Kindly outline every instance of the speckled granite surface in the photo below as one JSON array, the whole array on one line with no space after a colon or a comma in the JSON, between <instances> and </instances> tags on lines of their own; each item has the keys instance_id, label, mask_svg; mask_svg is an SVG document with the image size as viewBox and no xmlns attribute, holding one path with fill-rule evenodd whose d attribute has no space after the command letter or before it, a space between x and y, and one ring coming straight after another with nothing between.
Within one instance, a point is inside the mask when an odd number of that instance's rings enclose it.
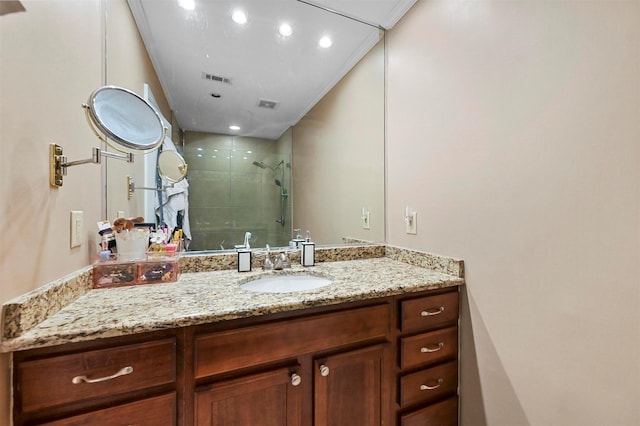
<instances>
[{"instance_id":1,"label":"speckled granite surface","mask_svg":"<svg viewBox=\"0 0 640 426\"><path fill-rule=\"evenodd\" d=\"M257 268L248 273L239 273L234 270L183 273L176 283L148 285L90 290L90 282L85 269L74 284L68 279L56 287L51 283L36 294L29 293L3 305L3 317L11 325L14 335L0 341L0 352L6 352L184 326L194 325L326 305L459 285L464 284L462 263L419 252L404 253L401 249L392 249L390 254L402 260L376 256L385 253L385 246L371 246L362 251L351 247L341 254L339 249L329 249L325 255L328 260L350 256L359 260L325 261L305 269L294 262L291 270L263 272ZM306 292L269 294L246 291L240 288L241 284L261 276L285 273L314 274L331 278L333 283L326 287ZM52 291L60 296L51 302L52 308L45 307L47 288L66 288L66 291ZM457 273L437 269L438 265L448 265L447 269L455 269L449 262L459 263ZM17 306L22 306L21 321L15 322ZM415 266L425 262L434 264L435 268ZM7 305L11 307L12 316L6 316ZM3 331L7 337L7 323Z\"/></svg>"},{"instance_id":2,"label":"speckled granite surface","mask_svg":"<svg viewBox=\"0 0 640 426\"><path fill-rule=\"evenodd\" d=\"M3 304L2 309L2 338L9 338L19 336L24 331L33 327L55 313L92 288L92 265L81 270L52 282L30 292L26 293Z\"/></svg>"}]
</instances>

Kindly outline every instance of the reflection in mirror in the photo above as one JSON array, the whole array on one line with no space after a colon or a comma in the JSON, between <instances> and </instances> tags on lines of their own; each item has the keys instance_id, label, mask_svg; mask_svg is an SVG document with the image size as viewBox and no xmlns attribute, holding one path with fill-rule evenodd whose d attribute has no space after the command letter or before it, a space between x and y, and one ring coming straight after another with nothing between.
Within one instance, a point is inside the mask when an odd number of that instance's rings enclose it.
<instances>
[{"instance_id":1,"label":"reflection in mirror","mask_svg":"<svg viewBox=\"0 0 640 426\"><path fill-rule=\"evenodd\" d=\"M158 157L158 172L161 178L171 183L176 183L181 181L186 177L187 169L187 164L181 155L175 151L171 150L167 150L160 153Z\"/></svg>"},{"instance_id":2,"label":"reflection in mirror","mask_svg":"<svg viewBox=\"0 0 640 426\"><path fill-rule=\"evenodd\" d=\"M192 238L190 250L229 249L242 242L245 232L252 232L252 247L288 246L294 228L309 229L318 244L339 244L348 239L379 242L384 240L384 52L383 30L294 0L244 1L249 21L242 27L231 20L232 2L208 0L197 2L194 10L188 11L178 7L178 2L138 0L128 0L133 17L143 39L171 110L172 138L188 164L189 216ZM277 32L280 21L291 17L292 34L288 36ZM318 33L333 35L333 45L329 48L318 47ZM360 212L364 206L371 212L371 222L364 228ZM113 54L107 57L107 76L112 66L122 67ZM120 177L112 173L107 184L119 185Z\"/></svg>"}]
</instances>

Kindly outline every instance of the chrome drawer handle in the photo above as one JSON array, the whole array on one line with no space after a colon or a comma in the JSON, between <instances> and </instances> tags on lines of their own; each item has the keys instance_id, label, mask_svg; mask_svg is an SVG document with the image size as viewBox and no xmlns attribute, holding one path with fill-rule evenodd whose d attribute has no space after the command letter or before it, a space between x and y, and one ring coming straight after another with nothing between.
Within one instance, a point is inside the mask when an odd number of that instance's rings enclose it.
<instances>
[{"instance_id":1,"label":"chrome drawer handle","mask_svg":"<svg viewBox=\"0 0 640 426\"><path fill-rule=\"evenodd\" d=\"M442 306L441 306L436 310L425 310L421 312L421 316L424 317L437 315L442 313L446 309Z\"/></svg>"},{"instance_id":2,"label":"chrome drawer handle","mask_svg":"<svg viewBox=\"0 0 640 426\"><path fill-rule=\"evenodd\" d=\"M114 379L118 377L130 374L133 372L133 367L129 366L123 368L114 374L113 375L95 379L90 379L85 376L79 376L73 377L72 382L74 384L79 384L83 382L86 383L97 383L106 381Z\"/></svg>"},{"instance_id":3,"label":"chrome drawer handle","mask_svg":"<svg viewBox=\"0 0 640 426\"><path fill-rule=\"evenodd\" d=\"M437 346L438 347L433 348L427 347L423 347L420 349L421 353L431 353L436 352L440 350L444 347L444 343L443 342L439 342Z\"/></svg>"},{"instance_id":4,"label":"chrome drawer handle","mask_svg":"<svg viewBox=\"0 0 640 426\"><path fill-rule=\"evenodd\" d=\"M429 390L433 390L437 389L442 385L443 381L442 377L437 380L437 384L431 386L424 384L420 385L420 390L422 391Z\"/></svg>"}]
</instances>

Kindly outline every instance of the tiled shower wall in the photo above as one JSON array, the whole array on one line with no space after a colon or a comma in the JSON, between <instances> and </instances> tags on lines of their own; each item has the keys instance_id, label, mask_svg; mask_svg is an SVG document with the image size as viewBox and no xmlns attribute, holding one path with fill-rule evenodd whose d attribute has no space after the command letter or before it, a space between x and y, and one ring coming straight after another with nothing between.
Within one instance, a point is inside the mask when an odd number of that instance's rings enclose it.
<instances>
[{"instance_id":1,"label":"tiled shower wall","mask_svg":"<svg viewBox=\"0 0 640 426\"><path fill-rule=\"evenodd\" d=\"M188 165L189 197L189 216L192 238L189 250L211 250L230 249L243 242L245 232L252 232L251 246L255 247L274 246L286 246L291 237L291 161L290 152L284 154L279 141L272 140L195 132L184 132L184 156ZM281 216L281 188L274 183L277 178L289 194L285 199L284 226L276 222ZM282 161L281 165L274 171L269 168L261 168L253 164L254 161L264 163L274 168Z\"/></svg>"}]
</instances>

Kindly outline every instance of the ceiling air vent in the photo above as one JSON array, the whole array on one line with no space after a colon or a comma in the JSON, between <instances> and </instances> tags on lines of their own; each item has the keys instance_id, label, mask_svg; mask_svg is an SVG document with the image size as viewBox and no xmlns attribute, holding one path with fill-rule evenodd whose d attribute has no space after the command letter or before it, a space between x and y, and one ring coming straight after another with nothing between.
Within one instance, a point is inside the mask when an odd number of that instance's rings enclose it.
<instances>
[{"instance_id":1,"label":"ceiling air vent","mask_svg":"<svg viewBox=\"0 0 640 426\"><path fill-rule=\"evenodd\" d=\"M258 102L257 106L261 108L270 109L276 109L276 106L277 108L279 102L277 101L268 100L264 99L260 99Z\"/></svg>"},{"instance_id":2,"label":"ceiling air vent","mask_svg":"<svg viewBox=\"0 0 640 426\"><path fill-rule=\"evenodd\" d=\"M226 77L218 76L216 75L203 72L202 75L203 79L211 81L221 82L222 83L231 84L231 79Z\"/></svg>"}]
</instances>

